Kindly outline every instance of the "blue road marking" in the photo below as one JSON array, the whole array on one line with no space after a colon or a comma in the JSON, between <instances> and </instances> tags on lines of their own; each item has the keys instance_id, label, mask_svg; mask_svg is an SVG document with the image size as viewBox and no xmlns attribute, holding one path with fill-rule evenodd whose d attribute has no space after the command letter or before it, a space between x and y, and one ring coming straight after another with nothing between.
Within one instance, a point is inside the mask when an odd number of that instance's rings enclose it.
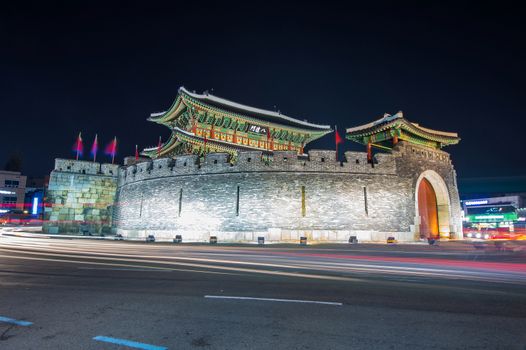
<instances>
[{"instance_id":1,"label":"blue road marking","mask_svg":"<svg viewBox=\"0 0 526 350\"><path fill-rule=\"evenodd\" d=\"M103 336L97 336L92 339L94 340L111 343L140 349L149 350L166 350L169 349L165 347L152 345L133 341L129 340L109 337Z\"/></svg>"},{"instance_id":2,"label":"blue road marking","mask_svg":"<svg viewBox=\"0 0 526 350\"><path fill-rule=\"evenodd\" d=\"M21 326L29 326L33 324L32 322L24 321L22 321L6 317L0 316L0 322L8 323Z\"/></svg>"}]
</instances>

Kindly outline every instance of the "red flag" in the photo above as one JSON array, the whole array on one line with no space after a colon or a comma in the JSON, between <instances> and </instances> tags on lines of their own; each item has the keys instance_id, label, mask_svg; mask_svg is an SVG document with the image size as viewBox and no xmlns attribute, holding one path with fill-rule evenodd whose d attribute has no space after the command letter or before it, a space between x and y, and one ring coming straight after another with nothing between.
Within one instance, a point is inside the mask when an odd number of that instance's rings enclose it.
<instances>
[{"instance_id":1,"label":"red flag","mask_svg":"<svg viewBox=\"0 0 526 350\"><path fill-rule=\"evenodd\" d=\"M94 141L92 145L91 152L92 157L93 155L93 159L94 163L96 161L96 157L98 149L98 138L97 133L94 140Z\"/></svg>"},{"instance_id":2,"label":"red flag","mask_svg":"<svg viewBox=\"0 0 526 350\"><path fill-rule=\"evenodd\" d=\"M73 147L73 151L77 152L76 153L76 160L78 160L80 155L81 156L82 156L83 150L83 146L82 139L80 131L76 142Z\"/></svg>"},{"instance_id":3,"label":"red flag","mask_svg":"<svg viewBox=\"0 0 526 350\"><path fill-rule=\"evenodd\" d=\"M340 136L337 129L337 126L335 126L335 138L336 156L336 160L338 160L338 144L343 143L343 139Z\"/></svg>"},{"instance_id":4,"label":"red flag","mask_svg":"<svg viewBox=\"0 0 526 350\"><path fill-rule=\"evenodd\" d=\"M157 150L157 157L161 156L160 155L161 148L162 144L161 141L161 135L159 138Z\"/></svg>"},{"instance_id":5,"label":"red flag","mask_svg":"<svg viewBox=\"0 0 526 350\"><path fill-rule=\"evenodd\" d=\"M136 145L135 150L135 160L138 160L139 156L138 149L138 145Z\"/></svg>"},{"instance_id":6,"label":"red flag","mask_svg":"<svg viewBox=\"0 0 526 350\"><path fill-rule=\"evenodd\" d=\"M343 139L340 136L336 128L335 133L335 144L337 145L341 143L343 143Z\"/></svg>"},{"instance_id":7,"label":"red flag","mask_svg":"<svg viewBox=\"0 0 526 350\"><path fill-rule=\"evenodd\" d=\"M113 165L117 149L117 140L115 136L114 139L106 146L105 150L105 154L110 155L112 158L112 163Z\"/></svg>"}]
</instances>

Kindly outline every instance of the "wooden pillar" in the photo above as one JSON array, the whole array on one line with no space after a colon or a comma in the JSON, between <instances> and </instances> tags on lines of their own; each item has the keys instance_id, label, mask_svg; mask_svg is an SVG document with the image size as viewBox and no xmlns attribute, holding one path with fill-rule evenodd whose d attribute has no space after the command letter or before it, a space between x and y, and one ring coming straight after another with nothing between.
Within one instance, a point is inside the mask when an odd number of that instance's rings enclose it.
<instances>
[{"instance_id":1,"label":"wooden pillar","mask_svg":"<svg viewBox=\"0 0 526 350\"><path fill-rule=\"evenodd\" d=\"M398 142L398 135L396 133L396 131L393 137L393 146L397 144Z\"/></svg>"},{"instance_id":2,"label":"wooden pillar","mask_svg":"<svg viewBox=\"0 0 526 350\"><path fill-rule=\"evenodd\" d=\"M370 140L367 144L367 159L368 163L372 163L373 159L372 158L372 145Z\"/></svg>"},{"instance_id":3,"label":"wooden pillar","mask_svg":"<svg viewBox=\"0 0 526 350\"><path fill-rule=\"evenodd\" d=\"M192 116L192 132L195 136L196 133L197 123L195 116Z\"/></svg>"}]
</instances>

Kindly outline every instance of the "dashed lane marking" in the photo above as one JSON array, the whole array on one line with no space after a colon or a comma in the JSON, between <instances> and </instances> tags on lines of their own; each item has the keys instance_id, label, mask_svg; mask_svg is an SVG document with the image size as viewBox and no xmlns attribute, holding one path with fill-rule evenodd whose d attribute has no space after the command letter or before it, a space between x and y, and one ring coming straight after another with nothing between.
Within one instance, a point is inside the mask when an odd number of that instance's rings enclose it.
<instances>
[{"instance_id":1,"label":"dashed lane marking","mask_svg":"<svg viewBox=\"0 0 526 350\"><path fill-rule=\"evenodd\" d=\"M167 350L168 348L166 347L147 344L134 341L130 340L115 338L104 336L97 336L92 339L94 340L104 342L111 343L123 346L146 350Z\"/></svg>"},{"instance_id":2,"label":"dashed lane marking","mask_svg":"<svg viewBox=\"0 0 526 350\"><path fill-rule=\"evenodd\" d=\"M25 321L13 319L11 318L0 316L0 322L12 324L20 326L29 326L33 324L32 322Z\"/></svg>"}]
</instances>

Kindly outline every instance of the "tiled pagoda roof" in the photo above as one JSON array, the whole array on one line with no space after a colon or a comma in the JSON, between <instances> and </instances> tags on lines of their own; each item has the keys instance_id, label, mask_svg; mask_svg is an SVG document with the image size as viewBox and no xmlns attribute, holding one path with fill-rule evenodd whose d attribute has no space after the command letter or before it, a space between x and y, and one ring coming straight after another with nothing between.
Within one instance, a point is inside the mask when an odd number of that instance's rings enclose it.
<instances>
[{"instance_id":1,"label":"tiled pagoda roof","mask_svg":"<svg viewBox=\"0 0 526 350\"><path fill-rule=\"evenodd\" d=\"M245 119L252 119L255 123L259 122L272 123L280 125L284 125L302 130L318 132L332 132L330 125L320 125L297 119L287 116L278 112L266 110L254 107L248 106L212 95L207 93L202 94L198 94L189 91L183 87L180 86L178 96L173 104L167 111L154 113L151 114L149 120L154 121L161 122L167 119L181 108L181 101L186 100L210 108L213 112L231 114L236 115Z\"/></svg>"},{"instance_id":2,"label":"tiled pagoda roof","mask_svg":"<svg viewBox=\"0 0 526 350\"><path fill-rule=\"evenodd\" d=\"M455 144L459 142L460 140L457 133L440 131L422 127L419 124L410 122L404 118L402 112L399 112L393 115L385 114L384 117L370 123L355 127L346 129L346 138L362 143L364 139L376 134L395 129L401 130L412 137L424 140L438 143L441 146Z\"/></svg>"}]
</instances>

